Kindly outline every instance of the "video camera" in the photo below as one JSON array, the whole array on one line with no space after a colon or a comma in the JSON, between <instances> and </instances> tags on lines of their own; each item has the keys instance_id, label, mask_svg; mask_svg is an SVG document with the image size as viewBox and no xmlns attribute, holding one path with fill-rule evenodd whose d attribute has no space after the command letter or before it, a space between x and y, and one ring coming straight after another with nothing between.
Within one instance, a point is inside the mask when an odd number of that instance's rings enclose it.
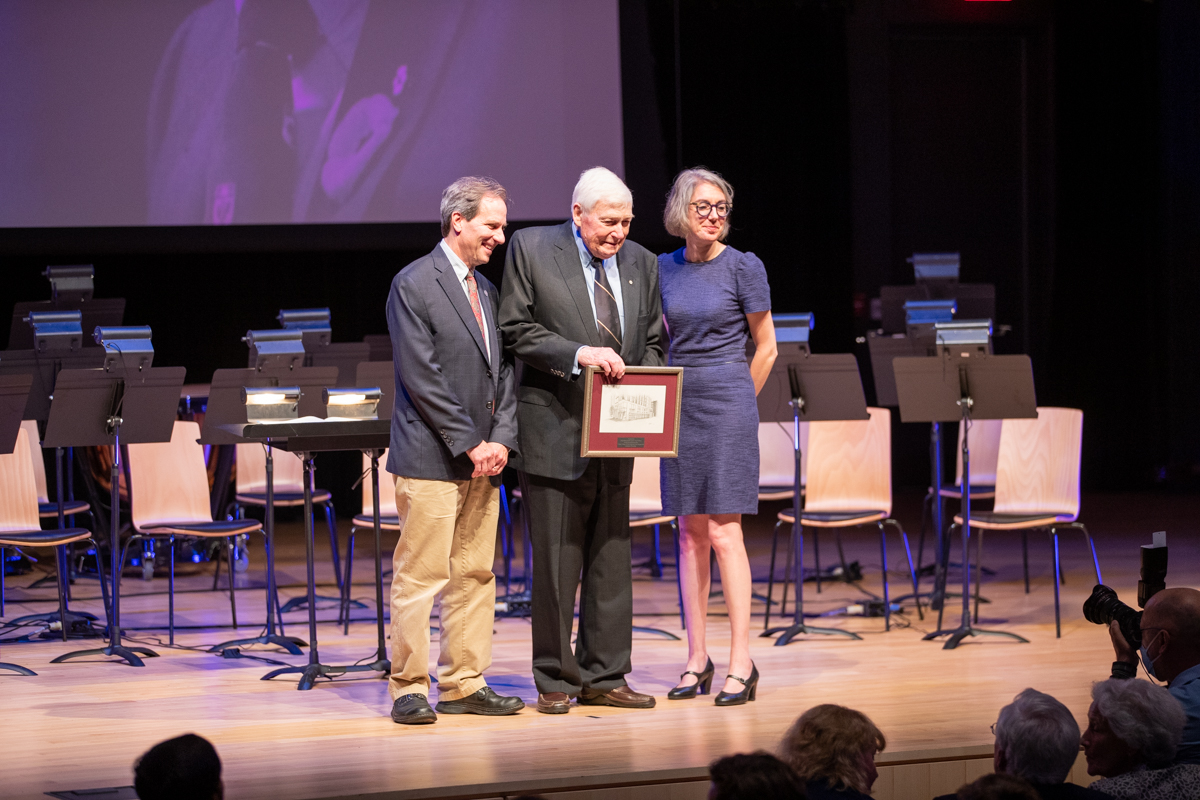
<instances>
[{"instance_id":1,"label":"video camera","mask_svg":"<svg viewBox=\"0 0 1200 800\"><path fill-rule=\"evenodd\" d=\"M1120 601L1114 589L1099 583L1083 605L1084 616L1090 622L1107 626L1116 618L1123 636L1132 647L1138 648L1142 645L1140 623L1143 612L1137 611ZM1154 532L1151 545L1141 545L1141 568L1138 586L1138 606L1144 609L1151 596L1164 589L1168 562L1168 552L1165 532Z\"/></svg>"}]
</instances>

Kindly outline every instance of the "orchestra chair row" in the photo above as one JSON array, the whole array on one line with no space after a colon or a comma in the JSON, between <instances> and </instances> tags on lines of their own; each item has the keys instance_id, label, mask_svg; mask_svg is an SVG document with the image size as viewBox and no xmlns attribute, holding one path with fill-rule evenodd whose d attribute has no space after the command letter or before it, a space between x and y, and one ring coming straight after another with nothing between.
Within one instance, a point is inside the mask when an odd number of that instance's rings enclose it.
<instances>
[{"instance_id":1,"label":"orchestra chair row","mask_svg":"<svg viewBox=\"0 0 1200 800\"><path fill-rule=\"evenodd\" d=\"M639 457L634 459L633 477L630 487L629 522L631 533L640 528L652 528L652 563L658 563L657 573L652 568L652 577L662 578L661 545L661 526L668 525L671 531L675 556L677 591L679 603L681 627L684 623L681 587L681 579L678 573L679 555L679 532L677 516L662 514L660 474L661 460L656 457Z\"/></svg>"},{"instance_id":2,"label":"orchestra chair row","mask_svg":"<svg viewBox=\"0 0 1200 800\"><path fill-rule=\"evenodd\" d=\"M892 527L899 532L904 546L919 616L923 617L918 593L916 572L907 535L900 523L891 518L892 498L891 471L890 410L883 408L868 408L869 420L814 422L808 424L807 457L807 482L803 507L799 516L801 536L805 527L813 528L814 543L820 528L839 529L874 524L879 529L885 620L885 630L890 630L891 607L888 568L886 529ZM772 601L780 527L796 522L795 508L779 512L773 536L767 597ZM770 626L770 601L767 606L764 629ZM790 576L789 572L784 579L784 603Z\"/></svg>"},{"instance_id":3,"label":"orchestra chair row","mask_svg":"<svg viewBox=\"0 0 1200 800\"><path fill-rule=\"evenodd\" d=\"M235 517L243 517L245 507L266 509L266 451L264 445L256 443L238 443L236 447L236 471L235 494L232 510ZM304 485L303 462L295 454L277 450L273 459L273 487L275 508L295 508L304 506ZM337 531L336 517L331 492L313 486L312 495L313 507L322 506L329 533L332 565L339 592L339 600L349 592L344 585ZM281 610L292 611L308 602L306 596L290 600ZM219 568L214 577L214 590L219 576Z\"/></svg>"},{"instance_id":4,"label":"orchestra chair row","mask_svg":"<svg viewBox=\"0 0 1200 800\"><path fill-rule=\"evenodd\" d=\"M127 445L130 482L130 499L133 533L123 546L120 563L123 567L130 544L139 540L167 540L170 549L169 568L168 623L170 642L174 643L175 617L175 546L178 539L224 540L229 569L229 585L231 616L234 628L238 628L234 563L237 536L263 531L261 522L247 519L213 520L203 447L198 443L200 432L198 423L190 421L175 421L170 442ZM119 573L113 582L120 582Z\"/></svg>"},{"instance_id":5,"label":"orchestra chair row","mask_svg":"<svg viewBox=\"0 0 1200 800\"><path fill-rule=\"evenodd\" d=\"M356 534L359 529L374 531L374 506L372 492L372 485L369 475L371 465L369 456L363 454L362 494L362 512L353 517L347 548L345 564L345 572L342 583L344 587L338 621L342 623L344 634L348 635L351 601L352 571ZM385 468L390 448L384 450L380 457L378 473L380 504L380 529L388 531L402 531L396 503L395 486L395 477ZM387 574L391 571L385 568L383 574Z\"/></svg>"},{"instance_id":6,"label":"orchestra chair row","mask_svg":"<svg viewBox=\"0 0 1200 800\"><path fill-rule=\"evenodd\" d=\"M31 440L28 429L22 425L12 453L0 455L0 554L5 548L26 549L52 549L56 551L58 568L56 578L60 617L66 619L67 586L69 578L62 566L68 562L66 547L77 542L88 542L94 549L96 545L89 530L82 528L68 528L42 530L37 481L33 454L41 455L36 436ZM108 593L101 573L102 592L107 607ZM67 640L67 624L61 626L63 642ZM0 592L3 586L3 564L0 560Z\"/></svg>"},{"instance_id":7,"label":"orchestra chair row","mask_svg":"<svg viewBox=\"0 0 1200 800\"><path fill-rule=\"evenodd\" d=\"M1037 419L1003 419L997 452L994 505L991 511L971 511L970 526L976 534L976 568L974 619L978 622L982 573L981 564L984 531L1022 531L1023 538L1030 530L1047 530L1053 545L1056 637L1061 638L1060 588L1062 581L1058 531L1065 529L1079 530L1090 550L1097 583L1103 582L1093 539L1084 525L1079 523L1081 456L1083 413L1078 409L1039 406ZM971 430L972 464L974 460L975 422ZM954 517L952 529L963 524L962 513ZM1028 557L1025 549L1026 589L1028 593Z\"/></svg>"},{"instance_id":8,"label":"orchestra chair row","mask_svg":"<svg viewBox=\"0 0 1200 800\"><path fill-rule=\"evenodd\" d=\"M58 519L58 503L49 501L48 496L46 472L37 424L34 420L26 420L21 423L21 429L25 431L28 439L38 506L38 515L41 520ZM88 528L89 531L94 525L90 504L81 500L65 500L64 505L64 517L69 518L79 514L87 514L92 523ZM67 600L71 600L70 589L70 568L69 547L64 547L62 554L65 558L66 564L59 564L59 569L67 569L68 579L66 585ZM6 599L5 595L4 576L0 573L0 616L4 616ZM0 568L6 563L6 548L0 544Z\"/></svg>"}]
</instances>

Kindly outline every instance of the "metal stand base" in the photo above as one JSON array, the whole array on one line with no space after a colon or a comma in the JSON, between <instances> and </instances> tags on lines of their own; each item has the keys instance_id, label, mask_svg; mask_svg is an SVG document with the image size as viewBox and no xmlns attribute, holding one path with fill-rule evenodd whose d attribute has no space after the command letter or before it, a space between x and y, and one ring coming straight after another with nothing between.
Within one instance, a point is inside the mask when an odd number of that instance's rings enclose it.
<instances>
[{"instance_id":1,"label":"metal stand base","mask_svg":"<svg viewBox=\"0 0 1200 800\"><path fill-rule=\"evenodd\" d=\"M662 636L671 640L679 641L680 637L661 629L651 627L637 626L633 626L631 630L636 632Z\"/></svg>"},{"instance_id":2,"label":"metal stand base","mask_svg":"<svg viewBox=\"0 0 1200 800\"><path fill-rule=\"evenodd\" d=\"M144 667L144 662L137 656L152 657L158 657L157 653L147 648L141 647L128 647L121 645L72 652L54 659L49 663L61 663L71 659L98 655L121 658L134 667Z\"/></svg>"},{"instance_id":3,"label":"metal stand base","mask_svg":"<svg viewBox=\"0 0 1200 800\"><path fill-rule=\"evenodd\" d=\"M280 609L281 614L294 611L305 610L308 605L308 598L301 596L289 599ZM342 598L338 597L324 596L318 595L314 598L318 602L325 602L336 603L340 606L342 602ZM350 599L346 602L350 606L361 609L368 608L365 604L360 601Z\"/></svg>"},{"instance_id":4,"label":"metal stand base","mask_svg":"<svg viewBox=\"0 0 1200 800\"><path fill-rule=\"evenodd\" d=\"M36 676L36 673L24 667L18 665L2 662L0 662L0 670L12 671L24 676Z\"/></svg>"},{"instance_id":5,"label":"metal stand base","mask_svg":"<svg viewBox=\"0 0 1200 800\"><path fill-rule=\"evenodd\" d=\"M761 633L759 637L768 637L778 634L782 634L775 640L775 647L788 645L795 637L802 635L838 635L857 640L861 640L861 636L854 632L838 629L810 626L801 623L788 626L773 627Z\"/></svg>"},{"instance_id":6,"label":"metal stand base","mask_svg":"<svg viewBox=\"0 0 1200 800\"><path fill-rule=\"evenodd\" d=\"M930 633L923 637L923 641L928 641L943 636L950 636L942 648L948 650L955 649L967 636L984 636L1007 637L1022 643L1028 643L1028 640L1015 633L980 629L967 625L952 629L940 630Z\"/></svg>"},{"instance_id":7,"label":"metal stand base","mask_svg":"<svg viewBox=\"0 0 1200 800\"><path fill-rule=\"evenodd\" d=\"M274 670L263 676L262 680L269 680L280 675L302 673L297 689L303 691L311 689L317 679L322 677L331 678L354 672L381 672L387 674L391 671L390 660L377 660L369 664L342 666L325 665L320 663L285 667Z\"/></svg>"},{"instance_id":8,"label":"metal stand base","mask_svg":"<svg viewBox=\"0 0 1200 800\"><path fill-rule=\"evenodd\" d=\"M211 653L219 653L229 648L242 647L255 644L273 645L281 648L292 655L300 656L304 654L299 648L308 646L306 642L297 637L269 634L265 634L261 636L232 640L216 645L207 651Z\"/></svg>"}]
</instances>

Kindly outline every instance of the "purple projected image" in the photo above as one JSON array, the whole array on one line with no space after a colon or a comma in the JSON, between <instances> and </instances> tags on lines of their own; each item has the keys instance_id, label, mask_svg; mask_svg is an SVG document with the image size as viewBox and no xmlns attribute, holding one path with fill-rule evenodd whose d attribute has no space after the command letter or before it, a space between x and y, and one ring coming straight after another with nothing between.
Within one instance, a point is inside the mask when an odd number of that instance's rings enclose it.
<instances>
[{"instance_id":1,"label":"purple projected image","mask_svg":"<svg viewBox=\"0 0 1200 800\"><path fill-rule=\"evenodd\" d=\"M510 188L514 219L564 218L571 190L581 170L599 163L623 173L617 0L213 0L203 3L132 0L37 2L33 0L0 0L0 136L8 151L0 159L0 226L205 225L435 220L442 188L463 174L490 174Z\"/></svg>"}]
</instances>

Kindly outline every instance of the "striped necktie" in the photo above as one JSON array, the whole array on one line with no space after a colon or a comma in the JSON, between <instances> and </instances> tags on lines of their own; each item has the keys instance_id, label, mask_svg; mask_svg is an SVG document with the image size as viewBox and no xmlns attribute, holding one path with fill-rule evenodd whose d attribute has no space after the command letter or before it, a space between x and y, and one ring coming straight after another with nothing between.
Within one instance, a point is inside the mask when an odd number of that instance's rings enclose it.
<instances>
[{"instance_id":1,"label":"striped necktie","mask_svg":"<svg viewBox=\"0 0 1200 800\"><path fill-rule=\"evenodd\" d=\"M602 260L597 258L593 257L591 264L595 270L594 297L598 331L602 346L609 347L619 353L622 347L620 318L617 303L611 290Z\"/></svg>"}]
</instances>

